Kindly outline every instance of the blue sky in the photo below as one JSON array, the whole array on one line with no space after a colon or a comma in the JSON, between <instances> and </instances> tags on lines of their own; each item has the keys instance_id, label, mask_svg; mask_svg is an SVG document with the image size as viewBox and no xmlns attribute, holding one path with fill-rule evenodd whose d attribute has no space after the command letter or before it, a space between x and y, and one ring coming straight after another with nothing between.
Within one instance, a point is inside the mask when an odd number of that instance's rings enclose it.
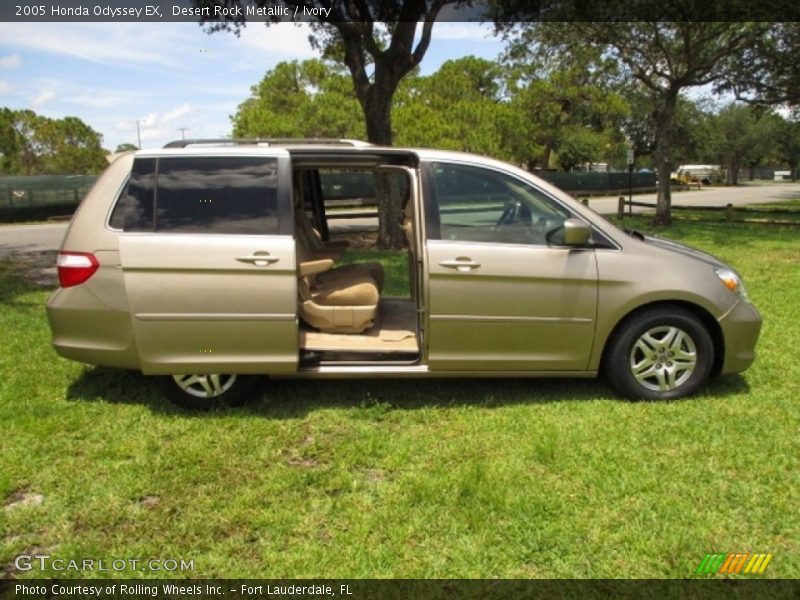
<instances>
[{"instance_id":1,"label":"blue sky","mask_svg":"<svg viewBox=\"0 0 800 600\"><path fill-rule=\"evenodd\" d=\"M258 22L248 26L240 38L225 32L208 35L195 23L4 23L0 23L0 105L15 109L30 109L49 117L77 116L103 135L103 146L111 150L123 142L137 143L136 121L140 123L142 147L152 148L181 137L180 128L186 128L186 137L218 137L230 134L230 116L248 95L251 86L279 61L311 58L317 55L307 43L308 26L284 23L267 28ZM491 35L491 26L460 22L435 24L432 43L422 64L423 75L435 71L445 60L470 55L493 59L503 50L502 41Z\"/></svg>"}]
</instances>

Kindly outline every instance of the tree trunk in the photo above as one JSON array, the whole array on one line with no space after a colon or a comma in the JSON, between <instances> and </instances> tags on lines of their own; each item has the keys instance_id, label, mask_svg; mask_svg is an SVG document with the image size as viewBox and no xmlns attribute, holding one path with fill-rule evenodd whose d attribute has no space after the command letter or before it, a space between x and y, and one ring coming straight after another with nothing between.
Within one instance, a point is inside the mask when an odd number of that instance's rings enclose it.
<instances>
[{"instance_id":1,"label":"tree trunk","mask_svg":"<svg viewBox=\"0 0 800 600\"><path fill-rule=\"evenodd\" d=\"M404 247L405 237L401 228L402 209L399 188L394 178L385 174L376 174L375 181L376 198L378 207L378 247L382 249L399 249ZM363 106L367 129L367 136L370 143L386 146L392 145L391 114L391 100L396 83L376 80L370 88L366 101Z\"/></svg>"},{"instance_id":2,"label":"tree trunk","mask_svg":"<svg viewBox=\"0 0 800 600\"><path fill-rule=\"evenodd\" d=\"M658 174L657 201L654 225L667 227L671 225L671 184L670 179L672 171L672 161L671 156L675 109L677 102L677 90L671 90L663 99L663 104L655 113L656 126L655 131L655 144L654 157Z\"/></svg>"},{"instance_id":3,"label":"tree trunk","mask_svg":"<svg viewBox=\"0 0 800 600\"><path fill-rule=\"evenodd\" d=\"M740 161L736 158L731 158L728 163L727 184L734 186L738 185L738 178L739 172L741 165Z\"/></svg>"},{"instance_id":4,"label":"tree trunk","mask_svg":"<svg viewBox=\"0 0 800 600\"><path fill-rule=\"evenodd\" d=\"M552 146L549 140L546 144L541 157L541 165L544 170L546 170L549 168L550 158L552 150Z\"/></svg>"}]
</instances>

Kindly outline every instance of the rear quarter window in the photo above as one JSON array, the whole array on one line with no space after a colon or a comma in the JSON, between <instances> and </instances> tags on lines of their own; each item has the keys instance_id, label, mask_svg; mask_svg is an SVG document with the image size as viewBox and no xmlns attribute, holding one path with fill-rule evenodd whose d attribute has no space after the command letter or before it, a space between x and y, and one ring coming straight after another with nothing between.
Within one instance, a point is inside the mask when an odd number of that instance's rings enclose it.
<instances>
[{"instance_id":1,"label":"rear quarter window","mask_svg":"<svg viewBox=\"0 0 800 600\"><path fill-rule=\"evenodd\" d=\"M153 218L156 162L154 158L135 159L127 184L119 197L109 222L110 226L116 229L135 232L148 231L154 231L154 222Z\"/></svg>"}]
</instances>

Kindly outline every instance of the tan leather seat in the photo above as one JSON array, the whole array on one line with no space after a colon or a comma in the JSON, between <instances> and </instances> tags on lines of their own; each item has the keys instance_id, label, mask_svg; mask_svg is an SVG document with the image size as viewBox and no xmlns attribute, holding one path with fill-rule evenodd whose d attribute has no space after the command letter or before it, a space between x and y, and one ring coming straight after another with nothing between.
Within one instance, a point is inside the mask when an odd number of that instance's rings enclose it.
<instances>
[{"instance_id":1,"label":"tan leather seat","mask_svg":"<svg viewBox=\"0 0 800 600\"><path fill-rule=\"evenodd\" d=\"M370 277L352 278L346 282L318 282L318 276L328 271L334 263L328 258L315 260L298 262L298 289L300 317L307 323L323 332L332 333L360 333L372 326L377 312L379 297L379 289Z\"/></svg>"},{"instance_id":2,"label":"tan leather seat","mask_svg":"<svg viewBox=\"0 0 800 600\"><path fill-rule=\"evenodd\" d=\"M299 193L295 189L295 227L297 234L298 254L302 248L304 257L299 260L313 260L329 258L335 260L341 256L341 252L333 248L328 248L302 208ZM333 268L317 276L317 283L345 284L356 279L370 278L374 281L379 291L383 288L384 274L382 264L375 262L368 262L345 265Z\"/></svg>"}]
</instances>

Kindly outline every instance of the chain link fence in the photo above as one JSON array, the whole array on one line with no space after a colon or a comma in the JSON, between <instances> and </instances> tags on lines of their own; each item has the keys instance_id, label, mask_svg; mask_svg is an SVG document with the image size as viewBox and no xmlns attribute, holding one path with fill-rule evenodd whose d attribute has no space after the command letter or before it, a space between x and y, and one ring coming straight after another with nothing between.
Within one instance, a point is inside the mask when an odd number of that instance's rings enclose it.
<instances>
[{"instance_id":1,"label":"chain link fence","mask_svg":"<svg viewBox=\"0 0 800 600\"><path fill-rule=\"evenodd\" d=\"M42 175L40 176L18 176L0 177L0 221L8 222L46 218L57 216L70 216L81 200L97 179L97 175Z\"/></svg>"}]
</instances>

